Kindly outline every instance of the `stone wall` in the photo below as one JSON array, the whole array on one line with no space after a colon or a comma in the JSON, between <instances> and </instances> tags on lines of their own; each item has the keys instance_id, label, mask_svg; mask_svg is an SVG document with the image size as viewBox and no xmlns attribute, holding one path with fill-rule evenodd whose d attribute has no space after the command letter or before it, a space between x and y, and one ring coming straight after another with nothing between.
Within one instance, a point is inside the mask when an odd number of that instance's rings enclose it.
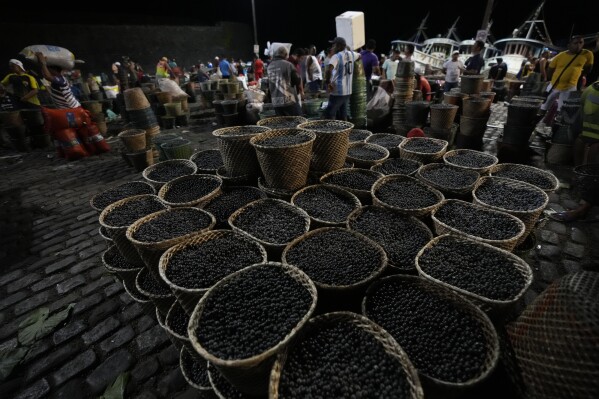
<instances>
[{"instance_id":1,"label":"stone wall","mask_svg":"<svg viewBox=\"0 0 599 399\"><path fill-rule=\"evenodd\" d=\"M8 63L9 58L17 58L19 52L27 46L37 44L48 44L66 48L73 52L76 58L86 61L81 67L83 73L92 72L97 75L102 72L109 73L112 62L119 61L126 55L141 64L145 71L154 75L156 62L163 56L176 59L179 66L189 67L199 61L206 62L217 56L240 58L245 61L252 60L253 36L251 26L239 23L223 22L215 26L165 25L81 25L33 24L24 25L5 23L0 24L0 34L6 41L0 48L0 78L9 72Z\"/></svg>"}]
</instances>

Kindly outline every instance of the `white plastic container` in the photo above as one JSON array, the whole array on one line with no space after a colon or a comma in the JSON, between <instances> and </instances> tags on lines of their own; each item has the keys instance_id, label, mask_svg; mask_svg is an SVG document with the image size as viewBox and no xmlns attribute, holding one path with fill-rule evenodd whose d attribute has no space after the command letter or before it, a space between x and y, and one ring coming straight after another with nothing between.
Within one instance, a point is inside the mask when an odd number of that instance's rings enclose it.
<instances>
[{"instance_id":1,"label":"white plastic container","mask_svg":"<svg viewBox=\"0 0 599 399\"><path fill-rule=\"evenodd\" d=\"M337 36L342 37L346 40L346 44L353 50L356 50L365 45L365 32L364 13L356 11L347 11L335 18Z\"/></svg>"},{"instance_id":2,"label":"white plastic container","mask_svg":"<svg viewBox=\"0 0 599 399\"><path fill-rule=\"evenodd\" d=\"M74 68L76 63L85 63L81 60L76 60L74 54L66 48L50 45L32 45L24 48L20 53L26 58L37 63L37 58L35 55L36 52L41 52L46 58L47 65L60 67L64 69L70 70Z\"/></svg>"}]
</instances>

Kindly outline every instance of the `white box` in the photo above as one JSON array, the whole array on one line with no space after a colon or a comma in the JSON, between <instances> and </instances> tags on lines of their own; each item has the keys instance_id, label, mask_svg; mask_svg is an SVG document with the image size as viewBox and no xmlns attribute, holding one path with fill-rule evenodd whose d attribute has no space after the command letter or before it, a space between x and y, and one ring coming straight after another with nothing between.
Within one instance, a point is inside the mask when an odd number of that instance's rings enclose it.
<instances>
[{"instance_id":1,"label":"white box","mask_svg":"<svg viewBox=\"0 0 599 399\"><path fill-rule=\"evenodd\" d=\"M356 11L347 11L335 18L337 36L345 39L347 44L351 49L356 50L365 45L365 34L364 13Z\"/></svg>"}]
</instances>

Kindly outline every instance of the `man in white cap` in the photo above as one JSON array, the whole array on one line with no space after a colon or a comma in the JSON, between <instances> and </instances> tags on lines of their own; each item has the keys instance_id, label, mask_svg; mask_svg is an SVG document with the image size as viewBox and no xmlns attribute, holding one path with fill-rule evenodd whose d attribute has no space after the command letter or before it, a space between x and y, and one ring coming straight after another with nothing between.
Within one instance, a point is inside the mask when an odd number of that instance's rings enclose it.
<instances>
[{"instance_id":1,"label":"man in white cap","mask_svg":"<svg viewBox=\"0 0 599 399\"><path fill-rule=\"evenodd\" d=\"M3 80L0 83L7 88L8 93L10 94L15 105L16 109L21 109L40 108L40 102L37 96L39 89L38 81L32 76L26 73L22 62L16 59L11 59L9 62L9 66L12 72L5 76Z\"/></svg>"},{"instance_id":2,"label":"man in white cap","mask_svg":"<svg viewBox=\"0 0 599 399\"><path fill-rule=\"evenodd\" d=\"M459 83L460 76L465 70L465 66L463 62L459 58L459 51L455 50L452 54L451 59L446 61L443 65L443 72L446 74L444 88L444 92L449 92L453 88L457 87Z\"/></svg>"}]
</instances>

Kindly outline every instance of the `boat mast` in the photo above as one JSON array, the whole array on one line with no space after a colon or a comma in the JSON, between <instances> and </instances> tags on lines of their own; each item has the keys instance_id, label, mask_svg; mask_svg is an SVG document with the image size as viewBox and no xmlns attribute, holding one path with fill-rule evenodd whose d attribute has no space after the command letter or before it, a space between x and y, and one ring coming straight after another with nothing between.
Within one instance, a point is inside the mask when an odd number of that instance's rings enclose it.
<instances>
[{"instance_id":1,"label":"boat mast","mask_svg":"<svg viewBox=\"0 0 599 399\"><path fill-rule=\"evenodd\" d=\"M452 35L453 36L453 40L460 42L460 40L456 33L456 26L460 18L459 15L456 20L455 20L453 24L449 29L446 36L447 39L452 39Z\"/></svg>"},{"instance_id":2,"label":"boat mast","mask_svg":"<svg viewBox=\"0 0 599 399\"><path fill-rule=\"evenodd\" d=\"M421 22L419 26L415 35L409 39L411 41L415 43L420 43L428 38L425 32L427 28L425 25L430 13L427 13L423 20ZM420 38L423 37L423 39Z\"/></svg>"},{"instance_id":3,"label":"boat mast","mask_svg":"<svg viewBox=\"0 0 599 399\"><path fill-rule=\"evenodd\" d=\"M481 30L487 30L487 32L489 32L490 26L490 16L492 11L494 0L487 0L487 5L485 11L484 17L483 18Z\"/></svg>"}]
</instances>

